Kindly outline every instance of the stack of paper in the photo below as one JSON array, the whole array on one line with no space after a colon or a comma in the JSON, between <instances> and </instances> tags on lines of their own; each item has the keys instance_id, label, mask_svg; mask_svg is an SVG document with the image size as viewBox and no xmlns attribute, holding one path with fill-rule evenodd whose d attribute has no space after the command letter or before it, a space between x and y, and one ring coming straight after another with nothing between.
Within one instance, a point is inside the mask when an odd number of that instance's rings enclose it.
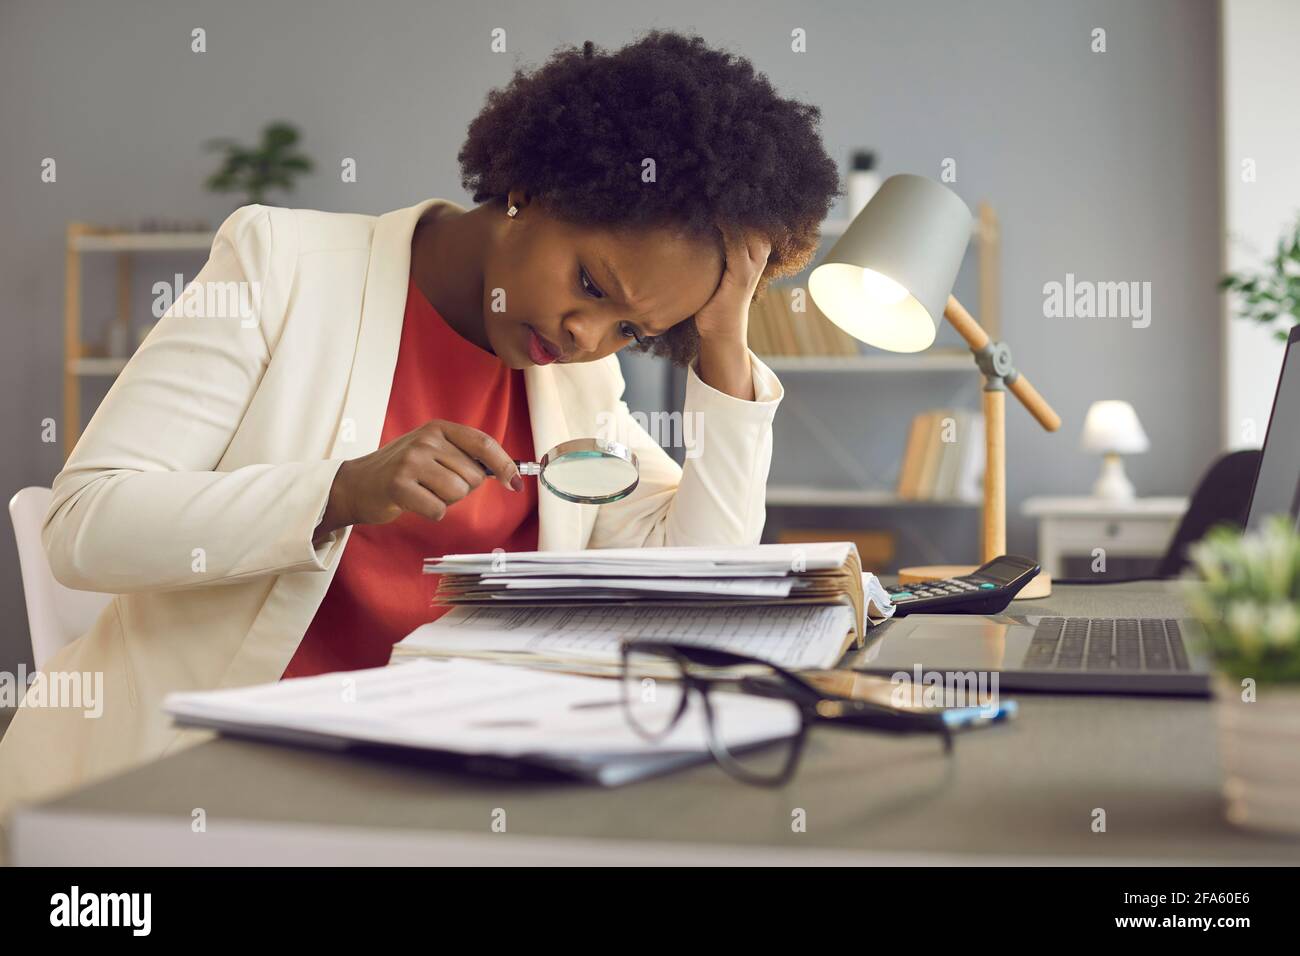
<instances>
[{"instance_id":1,"label":"stack of paper","mask_svg":"<svg viewBox=\"0 0 1300 956\"><path fill-rule=\"evenodd\" d=\"M456 767L512 773L531 767L612 786L709 759L701 702L693 696L676 728L660 743L647 742L628 725L621 703L622 685L610 681L474 662L422 660L391 667L329 674L243 688L168 694L163 707L180 725L220 730L227 734L330 748L386 752L423 752L457 758ZM728 746L748 746L788 738L798 730L798 713L786 704L748 694L712 694L716 718L729 728Z\"/></svg>"},{"instance_id":2,"label":"stack of paper","mask_svg":"<svg viewBox=\"0 0 1300 956\"><path fill-rule=\"evenodd\" d=\"M512 578L569 575L588 577L646 576L713 579L762 578L783 578L791 575L838 569L857 557L853 542L811 542L760 545L731 548L671 547L578 550L573 551L497 552L478 554L450 555L425 560L425 573L487 575L498 575Z\"/></svg>"},{"instance_id":3,"label":"stack of paper","mask_svg":"<svg viewBox=\"0 0 1300 956\"><path fill-rule=\"evenodd\" d=\"M435 600L457 606L451 613L418 629L394 647L394 659L412 656L462 656L517 661L590 673L614 673L622 641L633 638L671 640L724 649L792 668L832 667L849 647L862 641L868 626L893 614L886 592L873 575L861 573L856 547L847 541L803 544L775 544L733 549L659 548L453 555L426 561L425 571L442 575Z\"/></svg>"},{"instance_id":4,"label":"stack of paper","mask_svg":"<svg viewBox=\"0 0 1300 956\"><path fill-rule=\"evenodd\" d=\"M741 548L717 549L684 547L453 555L425 560L424 572L442 575L435 598L439 603L480 606L513 601L533 605L583 605L620 603L650 605L675 605L705 603L730 606L752 604L850 604L860 621L865 613L861 566L856 547L850 542L819 542L804 544L772 544ZM860 638L865 622L855 628Z\"/></svg>"},{"instance_id":5,"label":"stack of paper","mask_svg":"<svg viewBox=\"0 0 1300 956\"><path fill-rule=\"evenodd\" d=\"M475 607L457 608L433 623L425 624L393 646L393 662L416 656L461 657L520 663L585 674L618 676L624 639L665 640L731 651L792 669L833 667L853 639L853 610L845 605L740 608L604 607L564 608Z\"/></svg>"}]
</instances>

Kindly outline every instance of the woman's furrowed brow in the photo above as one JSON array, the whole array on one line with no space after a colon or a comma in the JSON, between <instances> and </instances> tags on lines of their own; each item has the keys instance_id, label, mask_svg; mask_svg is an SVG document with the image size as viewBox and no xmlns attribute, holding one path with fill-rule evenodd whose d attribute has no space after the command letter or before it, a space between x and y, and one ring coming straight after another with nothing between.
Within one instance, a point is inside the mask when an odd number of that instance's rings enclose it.
<instances>
[{"instance_id":1,"label":"woman's furrowed brow","mask_svg":"<svg viewBox=\"0 0 1300 956\"><path fill-rule=\"evenodd\" d=\"M620 297L625 303L630 301L626 286L606 258L602 256L598 256L598 261L609 280L608 285L615 289Z\"/></svg>"}]
</instances>

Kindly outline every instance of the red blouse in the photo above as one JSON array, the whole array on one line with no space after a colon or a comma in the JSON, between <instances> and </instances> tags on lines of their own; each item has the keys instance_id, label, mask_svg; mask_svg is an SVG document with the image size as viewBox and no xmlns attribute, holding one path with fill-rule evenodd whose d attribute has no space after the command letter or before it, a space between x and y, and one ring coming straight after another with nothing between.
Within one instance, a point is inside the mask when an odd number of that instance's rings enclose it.
<instances>
[{"instance_id":1,"label":"red blouse","mask_svg":"<svg viewBox=\"0 0 1300 956\"><path fill-rule=\"evenodd\" d=\"M447 609L431 605L437 578L422 574L423 558L445 554L537 550L537 481L525 478L525 490L513 493L491 478L465 498L451 506L439 523L407 511L386 525L354 525L329 589L282 677L286 678L385 665L393 644L422 624L437 618ZM535 460L523 371L506 368L497 357L473 345L449 327L412 280L409 284L399 350L380 442L386 444L434 418L462 423L489 433L516 460Z\"/></svg>"}]
</instances>

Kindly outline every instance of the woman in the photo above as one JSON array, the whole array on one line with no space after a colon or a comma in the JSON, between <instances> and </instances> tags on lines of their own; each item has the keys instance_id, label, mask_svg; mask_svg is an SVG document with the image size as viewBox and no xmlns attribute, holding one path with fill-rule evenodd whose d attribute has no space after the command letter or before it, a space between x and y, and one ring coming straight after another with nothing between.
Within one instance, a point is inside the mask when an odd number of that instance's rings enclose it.
<instances>
[{"instance_id":1,"label":"woman","mask_svg":"<svg viewBox=\"0 0 1300 956\"><path fill-rule=\"evenodd\" d=\"M746 347L747 305L766 282L806 266L837 187L836 168L820 146L817 109L780 98L750 64L682 35L655 32L612 54L569 48L490 95L458 157L475 209L436 198L377 218L247 205L220 226L208 263L126 366L56 480L43 538L56 577L67 585L116 595L91 631L56 655L47 671L103 675L102 717L66 708L23 708L0 745L0 806L47 796L207 737L173 729L159 707L169 691L236 686L385 663L394 642L431 616L420 559L441 553L673 545L744 545L759 541L779 381ZM514 464L569 439L603 435L628 440L641 460L641 482L630 498L597 507L566 503L520 477ZM615 351L644 349L689 367L684 415L703 430L681 469L629 416Z\"/></svg>"}]
</instances>

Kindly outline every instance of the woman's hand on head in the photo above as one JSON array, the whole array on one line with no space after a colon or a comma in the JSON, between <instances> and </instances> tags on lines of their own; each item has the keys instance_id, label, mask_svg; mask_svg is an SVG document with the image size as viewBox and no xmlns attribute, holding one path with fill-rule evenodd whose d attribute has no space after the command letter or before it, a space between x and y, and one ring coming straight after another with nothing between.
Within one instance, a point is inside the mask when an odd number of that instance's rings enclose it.
<instances>
[{"instance_id":1,"label":"woman's hand on head","mask_svg":"<svg viewBox=\"0 0 1300 956\"><path fill-rule=\"evenodd\" d=\"M483 466L488 466L496 480L513 491L524 488L515 462L493 438L478 429L449 421L433 420L367 455L343 462L335 475L326 511L314 535L317 542L337 528L355 524L385 524L409 510L433 521L441 520L448 508L472 492L488 477Z\"/></svg>"},{"instance_id":2,"label":"woman's hand on head","mask_svg":"<svg viewBox=\"0 0 1300 956\"><path fill-rule=\"evenodd\" d=\"M693 317L701 339L712 339L738 341L743 345L746 341L749 310L753 296L771 253L771 242L763 234L724 231L725 263L723 276L712 297Z\"/></svg>"},{"instance_id":3,"label":"woman's hand on head","mask_svg":"<svg viewBox=\"0 0 1300 956\"><path fill-rule=\"evenodd\" d=\"M700 341L697 371L702 381L720 391L746 401L754 401L755 395L747 341L747 327L751 301L771 253L771 242L757 233L743 234L725 231L726 259L723 277L715 293L694 318Z\"/></svg>"}]
</instances>

